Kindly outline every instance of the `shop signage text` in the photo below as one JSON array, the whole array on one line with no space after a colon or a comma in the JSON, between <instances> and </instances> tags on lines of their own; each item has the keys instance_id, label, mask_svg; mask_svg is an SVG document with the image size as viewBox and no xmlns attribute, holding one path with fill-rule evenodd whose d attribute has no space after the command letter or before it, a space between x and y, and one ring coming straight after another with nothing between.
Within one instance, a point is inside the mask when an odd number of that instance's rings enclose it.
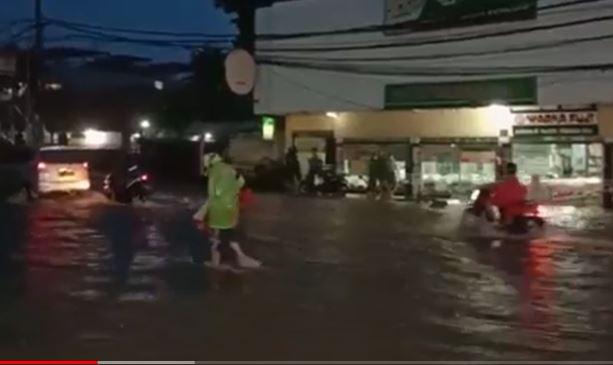
<instances>
[{"instance_id":1,"label":"shop signage text","mask_svg":"<svg viewBox=\"0 0 613 365\"><path fill-rule=\"evenodd\" d=\"M399 25L398 29L425 30L493 23L505 21L532 19L537 16L537 0L413 0L386 0L386 14L385 21L386 25ZM390 32L398 32L395 26Z\"/></svg>"},{"instance_id":2,"label":"shop signage text","mask_svg":"<svg viewBox=\"0 0 613 365\"><path fill-rule=\"evenodd\" d=\"M515 125L520 126L552 126L575 125L597 125L597 121L596 112L587 111L585 112L556 112L522 113L515 115Z\"/></svg>"},{"instance_id":3,"label":"shop signage text","mask_svg":"<svg viewBox=\"0 0 613 365\"><path fill-rule=\"evenodd\" d=\"M485 106L491 104L492 100L496 100L508 105L524 105L537 103L537 83L535 77L523 77L519 78L495 79L434 83L418 83L385 85L385 109L428 108L465 107Z\"/></svg>"},{"instance_id":4,"label":"shop signage text","mask_svg":"<svg viewBox=\"0 0 613 365\"><path fill-rule=\"evenodd\" d=\"M517 137L544 136L595 136L599 134L598 126L594 125L588 125L586 126L544 126L540 127L528 126L518 126L514 128L514 136Z\"/></svg>"}]
</instances>

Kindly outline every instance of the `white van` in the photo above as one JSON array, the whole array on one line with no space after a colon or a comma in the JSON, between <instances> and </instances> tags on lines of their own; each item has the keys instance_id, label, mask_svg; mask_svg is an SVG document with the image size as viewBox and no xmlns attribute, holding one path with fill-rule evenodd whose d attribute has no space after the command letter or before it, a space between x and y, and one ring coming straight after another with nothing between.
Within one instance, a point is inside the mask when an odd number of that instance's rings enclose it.
<instances>
[{"instance_id":1,"label":"white van","mask_svg":"<svg viewBox=\"0 0 613 365\"><path fill-rule=\"evenodd\" d=\"M66 192L85 191L89 190L91 186L89 170L89 165L86 158L86 154L82 150L74 148L52 146L54 147L44 147L40 149L37 162L38 180L38 192L44 194L54 192Z\"/></svg>"}]
</instances>

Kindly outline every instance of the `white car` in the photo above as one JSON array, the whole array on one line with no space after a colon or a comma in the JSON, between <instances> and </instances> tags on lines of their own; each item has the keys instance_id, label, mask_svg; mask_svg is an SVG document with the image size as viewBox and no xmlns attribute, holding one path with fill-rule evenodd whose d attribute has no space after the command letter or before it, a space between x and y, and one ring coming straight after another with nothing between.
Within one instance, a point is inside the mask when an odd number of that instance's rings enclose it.
<instances>
[{"instance_id":1,"label":"white car","mask_svg":"<svg viewBox=\"0 0 613 365\"><path fill-rule=\"evenodd\" d=\"M64 192L87 191L91 188L89 169L89 165L86 160L86 156L81 150L62 147L43 147L39 152L37 169L38 171L38 192L44 194L54 192Z\"/></svg>"}]
</instances>

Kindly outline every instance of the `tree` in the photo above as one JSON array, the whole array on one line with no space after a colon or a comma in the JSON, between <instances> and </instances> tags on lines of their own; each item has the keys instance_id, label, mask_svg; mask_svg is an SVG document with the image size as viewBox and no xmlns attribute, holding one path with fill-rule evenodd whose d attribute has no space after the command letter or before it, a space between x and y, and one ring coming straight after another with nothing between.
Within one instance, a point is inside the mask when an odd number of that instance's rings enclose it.
<instances>
[{"instance_id":1,"label":"tree","mask_svg":"<svg viewBox=\"0 0 613 365\"><path fill-rule=\"evenodd\" d=\"M293 1L291 0L215 0L215 5L223 10L227 13L236 13L238 17L234 20L239 32L239 37L237 41L237 45L251 52L254 50L255 36L255 12L257 8L267 7L277 2L288 1Z\"/></svg>"},{"instance_id":2,"label":"tree","mask_svg":"<svg viewBox=\"0 0 613 365\"><path fill-rule=\"evenodd\" d=\"M224 62L226 55L224 51L213 48L211 49L204 49L195 53L192 61L194 70L194 81L197 95L201 109L200 120L224 121L233 121L249 119L252 117L252 103L251 99L243 96L236 95L232 93L227 84L225 79Z\"/></svg>"}]
</instances>

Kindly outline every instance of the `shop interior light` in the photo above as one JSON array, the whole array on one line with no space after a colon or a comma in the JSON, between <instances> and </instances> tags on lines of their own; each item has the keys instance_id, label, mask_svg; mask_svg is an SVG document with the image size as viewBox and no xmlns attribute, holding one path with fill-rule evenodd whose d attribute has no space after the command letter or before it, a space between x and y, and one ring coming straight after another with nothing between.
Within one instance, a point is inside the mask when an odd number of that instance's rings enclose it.
<instances>
[{"instance_id":1,"label":"shop interior light","mask_svg":"<svg viewBox=\"0 0 613 365\"><path fill-rule=\"evenodd\" d=\"M498 104L495 103L490 105L487 109L488 118L493 122L496 123L501 130L505 129L509 129L513 123L513 115L510 107L506 105Z\"/></svg>"},{"instance_id":2,"label":"shop interior light","mask_svg":"<svg viewBox=\"0 0 613 365\"><path fill-rule=\"evenodd\" d=\"M339 113L335 112L327 112L326 115L327 117L335 119L339 119L340 117Z\"/></svg>"}]
</instances>

